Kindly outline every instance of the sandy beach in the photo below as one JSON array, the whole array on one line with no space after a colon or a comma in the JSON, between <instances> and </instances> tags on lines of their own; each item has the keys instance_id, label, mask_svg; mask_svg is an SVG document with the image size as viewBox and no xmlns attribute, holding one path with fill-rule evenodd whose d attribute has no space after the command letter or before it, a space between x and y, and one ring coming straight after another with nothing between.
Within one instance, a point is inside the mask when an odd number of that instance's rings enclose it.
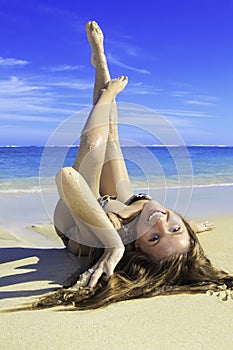
<instances>
[{"instance_id":1,"label":"sandy beach","mask_svg":"<svg viewBox=\"0 0 233 350\"><path fill-rule=\"evenodd\" d=\"M73 347L80 349L172 349L224 349L232 349L232 325L233 303L232 297L225 301L214 295L204 295L188 295L164 296L141 300L134 300L111 305L106 308L93 311L69 311L54 309L0 314L1 325L0 348L5 350L22 349L69 349ZM41 197L40 193L2 193L0 200L0 252L1 272L0 309L4 310L21 306L62 285L67 276L79 268L79 261L65 250L62 243L55 234L51 221L51 215L58 196L54 193L48 193ZM216 266L233 274L233 186L222 187L194 188L186 215L195 220L208 220L217 226L213 231L202 233L199 237L207 255ZM154 191L155 197L159 192Z\"/></svg>"}]
</instances>

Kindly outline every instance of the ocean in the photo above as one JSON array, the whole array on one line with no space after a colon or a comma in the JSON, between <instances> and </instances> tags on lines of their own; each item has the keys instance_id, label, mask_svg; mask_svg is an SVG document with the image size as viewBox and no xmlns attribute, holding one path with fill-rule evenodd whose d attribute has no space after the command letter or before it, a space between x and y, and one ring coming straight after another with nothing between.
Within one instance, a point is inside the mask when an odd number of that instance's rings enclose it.
<instances>
[{"instance_id":1,"label":"ocean","mask_svg":"<svg viewBox=\"0 0 233 350\"><path fill-rule=\"evenodd\" d=\"M169 188L221 186L229 186L233 185L233 147L225 146L189 146L185 147L173 146L123 146L122 148L133 189L134 188L161 188L165 187ZM5 193L52 191L56 190L54 178L59 169L64 166L72 166L78 148L77 146L57 147L46 147L48 148L34 146L28 147L21 147L10 146L6 147L0 147L0 192Z\"/></svg>"}]
</instances>

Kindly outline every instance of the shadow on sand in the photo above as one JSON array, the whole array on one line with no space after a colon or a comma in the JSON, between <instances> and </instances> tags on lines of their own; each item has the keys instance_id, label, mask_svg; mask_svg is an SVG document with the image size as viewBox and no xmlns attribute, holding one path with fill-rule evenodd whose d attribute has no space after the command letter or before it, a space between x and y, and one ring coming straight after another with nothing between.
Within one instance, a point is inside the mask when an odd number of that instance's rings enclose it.
<instances>
[{"instance_id":1,"label":"shadow on sand","mask_svg":"<svg viewBox=\"0 0 233 350\"><path fill-rule=\"evenodd\" d=\"M66 279L71 275L79 276L83 268L80 267L86 264L85 258L81 258L81 261L65 249L60 249L52 248L47 249L27 248L20 248L0 248L0 269L2 277L0 279L0 287L5 289L5 291L0 291L0 299L33 296L38 296L56 289L60 286L62 287L65 283ZM32 282L38 282L35 289L29 287L26 283L30 283ZM24 282L26 287L24 288Z\"/></svg>"}]
</instances>

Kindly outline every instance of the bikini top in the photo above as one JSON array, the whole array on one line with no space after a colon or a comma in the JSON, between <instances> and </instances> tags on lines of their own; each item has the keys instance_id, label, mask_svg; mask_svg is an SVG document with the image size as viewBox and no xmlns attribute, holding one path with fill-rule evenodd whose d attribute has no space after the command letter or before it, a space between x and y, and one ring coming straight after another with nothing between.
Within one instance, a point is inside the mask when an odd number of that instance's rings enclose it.
<instances>
[{"instance_id":1,"label":"bikini top","mask_svg":"<svg viewBox=\"0 0 233 350\"><path fill-rule=\"evenodd\" d=\"M129 205L139 200L152 200L151 196L147 194L143 193L139 193L139 194L132 195L124 204L128 206ZM112 200L116 200L117 198L118 197L108 195L104 195L97 200L103 209L105 205Z\"/></svg>"}]
</instances>

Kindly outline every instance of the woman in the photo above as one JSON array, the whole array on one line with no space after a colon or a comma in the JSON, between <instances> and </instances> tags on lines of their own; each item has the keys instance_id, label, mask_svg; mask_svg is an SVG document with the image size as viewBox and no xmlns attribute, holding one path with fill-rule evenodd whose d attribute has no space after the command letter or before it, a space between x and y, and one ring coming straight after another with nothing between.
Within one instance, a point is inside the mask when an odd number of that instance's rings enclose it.
<instances>
[{"instance_id":1,"label":"woman","mask_svg":"<svg viewBox=\"0 0 233 350\"><path fill-rule=\"evenodd\" d=\"M224 284L231 288L233 279L225 272L216 270L205 256L195 233L212 229L212 225L205 223L196 224L188 222L172 210L165 208L145 194L133 195L128 175L118 138L116 95L124 89L127 83L127 76L111 80L104 52L102 32L96 22L88 22L86 27L88 39L92 49L92 63L96 69L93 102L93 108L82 132L80 146L73 167L64 168L55 176L60 198L54 213L54 224L56 231L70 251L77 255L90 255L90 268L81 275L78 280L71 288L63 289L41 299L35 307L49 307L62 304L67 305L72 304L78 309L98 308L112 302L134 298L154 296L168 293L197 292L221 288Z\"/></svg>"}]
</instances>

